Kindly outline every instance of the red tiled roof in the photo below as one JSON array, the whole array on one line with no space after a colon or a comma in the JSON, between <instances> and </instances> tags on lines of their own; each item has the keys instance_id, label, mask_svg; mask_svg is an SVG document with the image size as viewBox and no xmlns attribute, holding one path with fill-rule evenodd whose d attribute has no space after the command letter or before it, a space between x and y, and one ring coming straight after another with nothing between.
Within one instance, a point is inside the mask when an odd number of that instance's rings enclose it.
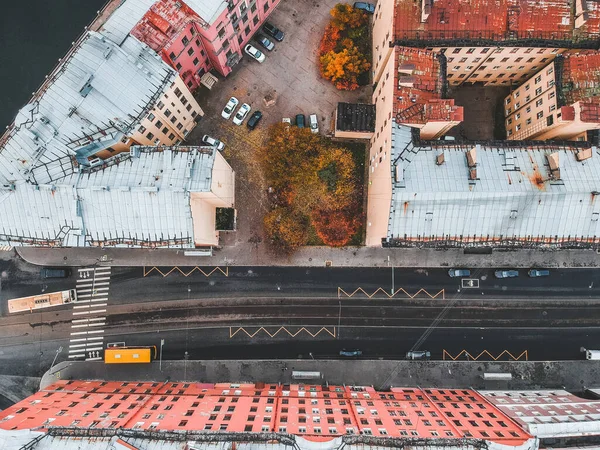
<instances>
[{"instance_id":1,"label":"red tiled roof","mask_svg":"<svg viewBox=\"0 0 600 450\"><path fill-rule=\"evenodd\" d=\"M571 104L580 101L591 103L600 104L600 52L587 52L589 53L575 54L566 56L563 61L562 76L562 86L559 86L565 99L566 104Z\"/></svg>"},{"instance_id":2,"label":"red tiled roof","mask_svg":"<svg viewBox=\"0 0 600 450\"><path fill-rule=\"evenodd\" d=\"M502 40L507 37L561 39L570 39L574 28L574 21L571 16L571 0L436 0L432 2L430 14L424 23L421 22L421 0L396 0L395 15L395 33L397 39L462 39L466 38ZM596 3L588 7L590 18L583 29L579 29L579 34L593 34L597 36L600 30Z\"/></svg>"},{"instance_id":3,"label":"red tiled roof","mask_svg":"<svg viewBox=\"0 0 600 450\"><path fill-rule=\"evenodd\" d=\"M398 123L421 124L431 121L462 121L463 108L454 106L454 99L440 99L440 92L441 76L439 63L433 52L423 49L395 46L396 67L394 81L395 85L394 106L393 111Z\"/></svg>"}]
</instances>

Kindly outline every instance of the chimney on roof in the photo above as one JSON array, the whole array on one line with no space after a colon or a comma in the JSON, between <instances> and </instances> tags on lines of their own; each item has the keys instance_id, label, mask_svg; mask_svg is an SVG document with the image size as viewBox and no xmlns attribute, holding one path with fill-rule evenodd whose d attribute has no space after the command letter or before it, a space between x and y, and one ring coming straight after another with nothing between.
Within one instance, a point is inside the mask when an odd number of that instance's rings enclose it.
<instances>
[{"instance_id":1,"label":"chimney on roof","mask_svg":"<svg viewBox=\"0 0 600 450\"><path fill-rule=\"evenodd\" d=\"M549 164L551 178L556 179L560 179L559 157L559 153L555 151L555 153L545 155Z\"/></svg>"},{"instance_id":2,"label":"chimney on roof","mask_svg":"<svg viewBox=\"0 0 600 450\"><path fill-rule=\"evenodd\" d=\"M414 72L416 68L415 64L406 63L404 64L400 64L398 67L398 73L400 74L409 75L413 75Z\"/></svg>"},{"instance_id":3,"label":"chimney on roof","mask_svg":"<svg viewBox=\"0 0 600 450\"><path fill-rule=\"evenodd\" d=\"M398 87L410 87L408 88L414 87L414 86L416 79L414 76L409 76L402 74L404 73L399 73L398 80Z\"/></svg>"},{"instance_id":4,"label":"chimney on roof","mask_svg":"<svg viewBox=\"0 0 600 450\"><path fill-rule=\"evenodd\" d=\"M431 12L434 0L421 0L421 21L422 23L426 22Z\"/></svg>"},{"instance_id":5,"label":"chimney on roof","mask_svg":"<svg viewBox=\"0 0 600 450\"><path fill-rule=\"evenodd\" d=\"M587 21L589 17L588 9L587 4L587 0L575 0L575 28L579 28L584 25Z\"/></svg>"},{"instance_id":6,"label":"chimney on roof","mask_svg":"<svg viewBox=\"0 0 600 450\"><path fill-rule=\"evenodd\" d=\"M592 157L593 148L589 147L591 148L579 149L575 154L577 161L583 161Z\"/></svg>"},{"instance_id":7,"label":"chimney on roof","mask_svg":"<svg viewBox=\"0 0 600 450\"><path fill-rule=\"evenodd\" d=\"M473 148L466 153L467 160L468 166L471 169L476 167L477 163L477 148L480 146L478 145L474 148Z\"/></svg>"}]
</instances>

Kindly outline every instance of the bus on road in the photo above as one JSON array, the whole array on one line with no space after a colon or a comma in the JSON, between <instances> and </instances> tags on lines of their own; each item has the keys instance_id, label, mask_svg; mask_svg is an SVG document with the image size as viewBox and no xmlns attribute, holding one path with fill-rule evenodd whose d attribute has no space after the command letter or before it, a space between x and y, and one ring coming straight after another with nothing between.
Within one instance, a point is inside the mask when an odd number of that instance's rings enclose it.
<instances>
[{"instance_id":1,"label":"bus on road","mask_svg":"<svg viewBox=\"0 0 600 450\"><path fill-rule=\"evenodd\" d=\"M32 312L34 310L56 306L66 304L77 301L77 297L76 290L72 289L53 293L49 293L32 296L17 298L8 300L8 307L9 313L14 313L28 311Z\"/></svg>"},{"instance_id":2,"label":"bus on road","mask_svg":"<svg viewBox=\"0 0 600 450\"><path fill-rule=\"evenodd\" d=\"M148 346L146 347L110 347L104 350L104 360L105 364L119 364L142 363L149 363L156 358L157 351L156 346Z\"/></svg>"}]
</instances>

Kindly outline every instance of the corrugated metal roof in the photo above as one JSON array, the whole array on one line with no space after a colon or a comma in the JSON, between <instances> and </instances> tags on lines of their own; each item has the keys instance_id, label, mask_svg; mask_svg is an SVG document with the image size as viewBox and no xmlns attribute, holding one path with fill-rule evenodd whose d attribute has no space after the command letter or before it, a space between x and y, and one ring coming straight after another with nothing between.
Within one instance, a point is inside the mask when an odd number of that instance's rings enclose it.
<instances>
[{"instance_id":1,"label":"corrugated metal roof","mask_svg":"<svg viewBox=\"0 0 600 450\"><path fill-rule=\"evenodd\" d=\"M116 10L106 21L99 31L108 38L118 45L122 43L128 35L132 29L142 18L156 0L123 0L122 4Z\"/></svg>"},{"instance_id":2,"label":"corrugated metal roof","mask_svg":"<svg viewBox=\"0 0 600 450\"><path fill-rule=\"evenodd\" d=\"M19 244L44 244L48 245L85 246L94 245L135 246L153 243L194 247L193 222L190 201L190 192L210 192L216 150L209 148L187 151L142 149L139 157L121 157L118 163L97 171L77 173L59 180L56 184L37 185L23 183L0 190L0 207L4 213L0 217L0 242Z\"/></svg>"},{"instance_id":3,"label":"corrugated metal roof","mask_svg":"<svg viewBox=\"0 0 600 450\"><path fill-rule=\"evenodd\" d=\"M25 106L19 113L5 143L0 148L0 184L28 181L39 183L46 183L68 175L72 170L71 158L77 151L96 141L118 137L134 128L157 98L175 80L176 72L166 64L148 47L132 37L127 38L120 47L95 32L89 32L78 47L69 56L56 76L35 102Z\"/></svg>"},{"instance_id":4,"label":"corrugated metal roof","mask_svg":"<svg viewBox=\"0 0 600 450\"><path fill-rule=\"evenodd\" d=\"M595 148L592 157L581 162L577 161L573 150L545 147L501 148L483 145L476 147L476 166L468 167L467 154L475 145L448 147L444 150L444 164L436 165L436 158L440 151L429 146L413 147L409 128L394 124L393 160L398 168L392 165L392 174L398 181L394 182L388 234L388 238L412 241L505 239L510 238L546 241L553 239L564 241L577 237L586 239L600 236L600 199L597 198L600 192L600 155ZM551 178L548 158L550 154L558 154L560 178Z\"/></svg>"}]
</instances>

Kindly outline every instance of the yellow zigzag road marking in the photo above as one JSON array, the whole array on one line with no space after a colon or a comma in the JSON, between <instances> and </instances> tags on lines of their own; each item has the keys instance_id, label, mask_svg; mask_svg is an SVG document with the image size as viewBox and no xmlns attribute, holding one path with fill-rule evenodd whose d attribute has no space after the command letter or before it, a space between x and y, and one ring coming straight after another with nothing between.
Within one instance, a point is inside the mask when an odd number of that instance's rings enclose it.
<instances>
[{"instance_id":1,"label":"yellow zigzag road marking","mask_svg":"<svg viewBox=\"0 0 600 450\"><path fill-rule=\"evenodd\" d=\"M510 356L513 360L518 361L523 357L527 362L528 358L528 351L524 350L522 353L517 356L515 356L507 350L505 350L496 357L486 350L482 351L481 353L476 356L471 355L467 350L463 350L455 357L454 357L444 349L443 352L443 359L445 360L447 355L451 359L455 361L460 357L464 355L468 356L472 360L477 360L484 355L486 355L496 361L506 354Z\"/></svg>"},{"instance_id":2,"label":"yellow zigzag road marking","mask_svg":"<svg viewBox=\"0 0 600 450\"><path fill-rule=\"evenodd\" d=\"M167 272L166 273L162 272L159 268L155 266L150 268L148 271L144 265L144 271L143 275L144 277L148 276L151 272L156 271L164 277L169 275L175 271L179 271L183 276L187 277L197 270L205 276L207 277L211 276L214 272L218 271L222 273L224 276L228 277L228 267L225 268L225 271L219 267L215 267L214 269L207 273L201 268L197 266L193 267L187 274L181 269L177 266L174 267Z\"/></svg>"},{"instance_id":3,"label":"yellow zigzag road marking","mask_svg":"<svg viewBox=\"0 0 600 450\"><path fill-rule=\"evenodd\" d=\"M313 333L303 326L294 333L291 332L285 327L282 326L273 333L269 332L265 327L261 327L253 333L249 333L244 327L238 327L234 332L232 327L230 327L230 338L234 338L233 337L240 332L245 333L248 337L253 338L260 332L263 331L270 337L272 338L282 331L286 332L290 337L295 337L303 331L304 331L312 337L316 337L318 335L322 332L325 332L335 338L336 336L336 330L334 326L331 332L327 327L323 327L315 333Z\"/></svg>"},{"instance_id":4,"label":"yellow zigzag road marking","mask_svg":"<svg viewBox=\"0 0 600 450\"><path fill-rule=\"evenodd\" d=\"M370 299L374 297L377 293L382 293L388 296L388 298L394 298L397 294L401 292L407 296L408 298L413 299L419 295L419 294L424 293L432 299L436 299L441 293L442 299L445 299L445 290L443 289L434 295L431 294L426 290L422 288L413 295L409 294L407 291L402 288L397 289L393 295L389 293L381 287L371 294L369 294L363 289L359 287L356 290L349 294L343 289L340 287L338 287L338 299L342 293L348 297L352 297L358 293L362 293Z\"/></svg>"}]
</instances>

